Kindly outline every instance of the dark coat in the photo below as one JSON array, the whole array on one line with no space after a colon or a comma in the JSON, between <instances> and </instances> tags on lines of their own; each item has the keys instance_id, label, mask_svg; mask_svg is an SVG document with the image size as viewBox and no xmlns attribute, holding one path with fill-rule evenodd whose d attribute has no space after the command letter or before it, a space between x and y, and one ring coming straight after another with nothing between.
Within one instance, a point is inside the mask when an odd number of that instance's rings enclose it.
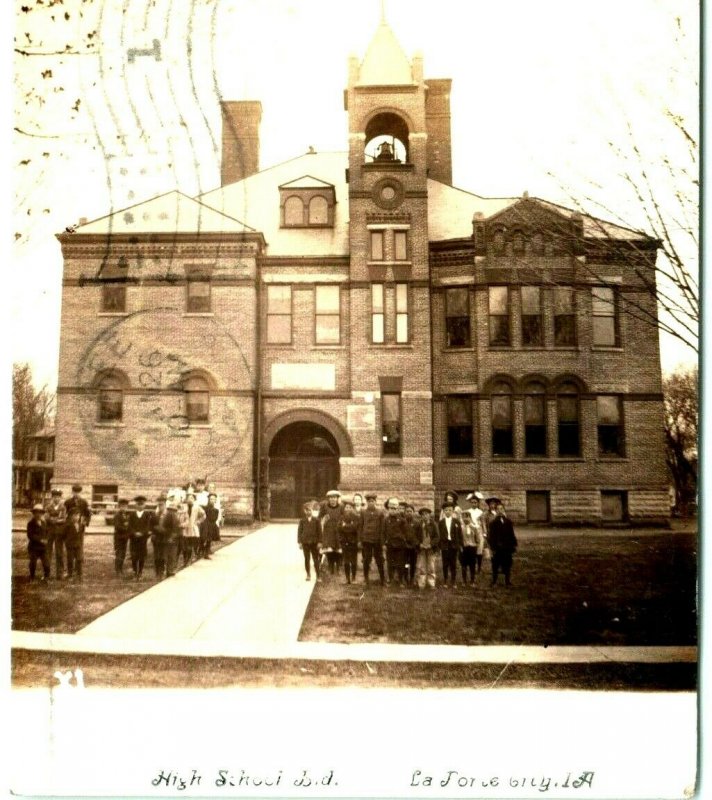
<instances>
[{"instance_id":1,"label":"dark coat","mask_svg":"<svg viewBox=\"0 0 712 800\"><path fill-rule=\"evenodd\" d=\"M140 518L136 511L131 511L129 517L129 525L128 530L130 538L140 539L147 538L151 531L153 526L153 513L148 510L144 510Z\"/></svg>"},{"instance_id":2,"label":"dark coat","mask_svg":"<svg viewBox=\"0 0 712 800\"><path fill-rule=\"evenodd\" d=\"M43 518L37 519L33 516L27 523L28 550L30 553L41 554L45 553L48 537L48 527L46 522Z\"/></svg>"},{"instance_id":3,"label":"dark coat","mask_svg":"<svg viewBox=\"0 0 712 800\"><path fill-rule=\"evenodd\" d=\"M219 539L219 528L218 521L220 514L220 509L215 506L209 506L204 507L205 519L201 525L201 537L208 541L214 541Z\"/></svg>"},{"instance_id":4,"label":"dark coat","mask_svg":"<svg viewBox=\"0 0 712 800\"><path fill-rule=\"evenodd\" d=\"M117 538L121 540L129 539L129 531L130 511L119 509L114 516L114 532Z\"/></svg>"},{"instance_id":5,"label":"dark coat","mask_svg":"<svg viewBox=\"0 0 712 800\"><path fill-rule=\"evenodd\" d=\"M438 524L432 517L427 523L423 521L421 526L419 544L422 545L424 541L426 530L430 536L430 547L434 550L439 548L439 531Z\"/></svg>"},{"instance_id":6,"label":"dark coat","mask_svg":"<svg viewBox=\"0 0 712 800\"><path fill-rule=\"evenodd\" d=\"M65 525L64 531L66 546L69 547L77 547L82 545L84 540L85 526L82 518L80 517L76 526L70 519Z\"/></svg>"},{"instance_id":7,"label":"dark coat","mask_svg":"<svg viewBox=\"0 0 712 800\"><path fill-rule=\"evenodd\" d=\"M362 518L361 541L382 546L384 542L384 515L379 509L369 509L367 506L361 513Z\"/></svg>"},{"instance_id":8,"label":"dark coat","mask_svg":"<svg viewBox=\"0 0 712 800\"><path fill-rule=\"evenodd\" d=\"M511 520L506 517L498 516L490 522L488 536L488 540L489 546L493 553L507 553L511 554L516 551L518 544L517 540Z\"/></svg>"},{"instance_id":9,"label":"dark coat","mask_svg":"<svg viewBox=\"0 0 712 800\"><path fill-rule=\"evenodd\" d=\"M164 543L171 544L177 542L180 536L182 531L178 514L174 508L166 508L161 514L159 518L159 527Z\"/></svg>"},{"instance_id":10,"label":"dark coat","mask_svg":"<svg viewBox=\"0 0 712 800\"><path fill-rule=\"evenodd\" d=\"M394 515L386 514L384 521L384 537L386 545L391 547L402 548L406 547L406 538L405 521L404 517L399 514Z\"/></svg>"},{"instance_id":11,"label":"dark coat","mask_svg":"<svg viewBox=\"0 0 712 800\"><path fill-rule=\"evenodd\" d=\"M339 532L339 524L343 515L343 509L340 504L335 507L331 507L328 502L321 508L320 515L322 526L322 546L336 550L340 549Z\"/></svg>"},{"instance_id":12,"label":"dark coat","mask_svg":"<svg viewBox=\"0 0 712 800\"><path fill-rule=\"evenodd\" d=\"M45 513L49 532L54 534L59 533L63 530L67 515L65 502L54 503L51 501L45 505Z\"/></svg>"},{"instance_id":13,"label":"dark coat","mask_svg":"<svg viewBox=\"0 0 712 800\"><path fill-rule=\"evenodd\" d=\"M407 548L417 548L422 540L422 521L420 517L413 516L410 520L406 517L404 521L406 544Z\"/></svg>"},{"instance_id":14,"label":"dark coat","mask_svg":"<svg viewBox=\"0 0 712 800\"><path fill-rule=\"evenodd\" d=\"M297 539L299 544L318 544L321 540L321 524L319 518L310 517L302 517L298 523Z\"/></svg>"},{"instance_id":15,"label":"dark coat","mask_svg":"<svg viewBox=\"0 0 712 800\"><path fill-rule=\"evenodd\" d=\"M445 517L438 522L439 545L441 550L454 548L459 549L463 547L463 537L461 524L453 515L451 518L451 528L450 541L448 541L448 534Z\"/></svg>"},{"instance_id":16,"label":"dark coat","mask_svg":"<svg viewBox=\"0 0 712 800\"><path fill-rule=\"evenodd\" d=\"M363 523L362 517L358 514L354 513L352 514L344 514L339 522L338 533L341 546L357 546Z\"/></svg>"},{"instance_id":17,"label":"dark coat","mask_svg":"<svg viewBox=\"0 0 712 800\"><path fill-rule=\"evenodd\" d=\"M79 510L85 527L89 524L92 514L91 510L86 500L81 497L72 496L65 501L65 506L67 513L67 518L69 518L71 511L75 508Z\"/></svg>"}]
</instances>

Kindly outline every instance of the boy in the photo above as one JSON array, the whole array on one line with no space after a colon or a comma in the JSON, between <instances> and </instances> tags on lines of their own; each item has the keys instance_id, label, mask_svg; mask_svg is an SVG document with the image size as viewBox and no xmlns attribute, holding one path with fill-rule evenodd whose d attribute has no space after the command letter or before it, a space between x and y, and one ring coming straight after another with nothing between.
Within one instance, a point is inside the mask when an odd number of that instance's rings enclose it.
<instances>
[{"instance_id":1,"label":"boy","mask_svg":"<svg viewBox=\"0 0 712 800\"><path fill-rule=\"evenodd\" d=\"M383 532L384 522L384 517L381 511L376 508L377 495L369 492L366 496L366 507L362 513L362 521L361 538L363 571L365 584L369 585L369 575L371 560L375 558L381 585L385 584L384 560L383 556L384 536Z\"/></svg>"},{"instance_id":2,"label":"boy","mask_svg":"<svg viewBox=\"0 0 712 800\"><path fill-rule=\"evenodd\" d=\"M503 503L498 501L495 518L490 522L488 539L490 548L492 552L492 587L497 584L500 570L504 575L506 587L511 585L510 577L514 551L515 553L518 545L512 522L506 516Z\"/></svg>"},{"instance_id":3,"label":"boy","mask_svg":"<svg viewBox=\"0 0 712 800\"><path fill-rule=\"evenodd\" d=\"M442 561L444 581L444 587L448 589L448 575L450 578L450 585L453 589L456 584L456 566L458 553L462 547L462 530L460 522L454 515L454 502L446 501L442 507L443 518L438 523L439 544L442 557Z\"/></svg>"},{"instance_id":4,"label":"boy","mask_svg":"<svg viewBox=\"0 0 712 800\"><path fill-rule=\"evenodd\" d=\"M422 589L427 586L434 589L436 585L435 564L435 558L437 551L439 538L438 527L432 517L431 509L424 507L419 510L419 514L422 520L421 533L416 570L416 577L418 588Z\"/></svg>"},{"instance_id":5,"label":"boy","mask_svg":"<svg viewBox=\"0 0 712 800\"><path fill-rule=\"evenodd\" d=\"M315 501L303 504L303 515L298 524L298 543L303 552L306 575L306 581L311 581L310 558L313 563L317 582L321 580L319 574L320 552L319 547L321 536L321 524L319 518L319 504Z\"/></svg>"},{"instance_id":6,"label":"boy","mask_svg":"<svg viewBox=\"0 0 712 800\"><path fill-rule=\"evenodd\" d=\"M211 559L211 542L219 539L219 524L220 510L217 505L217 494L211 491L208 495L208 505L204 507L205 519L200 527L200 548L199 555L206 559Z\"/></svg>"},{"instance_id":7,"label":"boy","mask_svg":"<svg viewBox=\"0 0 712 800\"><path fill-rule=\"evenodd\" d=\"M37 560L41 561L43 569L43 575L42 582L46 582L50 573L50 562L47 552L48 532L47 523L44 517L44 507L38 503L32 507L32 516L27 525L29 568L30 581L34 581L35 577Z\"/></svg>"},{"instance_id":8,"label":"boy","mask_svg":"<svg viewBox=\"0 0 712 800\"><path fill-rule=\"evenodd\" d=\"M469 583L474 585L477 559L477 535L480 527L473 522L470 510L465 510L463 513L462 528L463 532L463 546L460 552L460 558L462 581L463 585L467 585L469 572Z\"/></svg>"},{"instance_id":9,"label":"boy","mask_svg":"<svg viewBox=\"0 0 712 800\"><path fill-rule=\"evenodd\" d=\"M83 568L83 549L85 529L85 519L79 507L72 507L69 512L69 518L65 526L65 540L67 556L67 567L69 580L71 579L76 571L76 579L80 582L83 578L82 572Z\"/></svg>"},{"instance_id":10,"label":"boy","mask_svg":"<svg viewBox=\"0 0 712 800\"><path fill-rule=\"evenodd\" d=\"M128 500L121 497L118 501L118 509L114 517L114 542L115 564L115 574L120 577L123 573L123 569L130 535L129 528L130 513L128 509Z\"/></svg>"},{"instance_id":11,"label":"boy","mask_svg":"<svg viewBox=\"0 0 712 800\"><path fill-rule=\"evenodd\" d=\"M148 539L151 531L152 515L145 507L146 500L145 496L140 495L133 498L137 509L131 512L129 520L130 554L135 580L140 582L147 554Z\"/></svg>"},{"instance_id":12,"label":"boy","mask_svg":"<svg viewBox=\"0 0 712 800\"><path fill-rule=\"evenodd\" d=\"M166 495L162 494L157 498L157 506L151 517L151 540L153 548L153 554L155 575L159 580L164 577L166 568L165 547L165 540L161 524L161 519L165 509Z\"/></svg>"},{"instance_id":13,"label":"boy","mask_svg":"<svg viewBox=\"0 0 712 800\"><path fill-rule=\"evenodd\" d=\"M362 518L356 511L352 500L343 500L343 515L339 523L338 536L343 552L344 571L348 585L355 581L358 551L358 542L362 526Z\"/></svg>"},{"instance_id":14,"label":"boy","mask_svg":"<svg viewBox=\"0 0 712 800\"><path fill-rule=\"evenodd\" d=\"M405 563L406 583L410 586L414 586L418 553L420 544L422 537L422 521L419 515L415 516L415 507L411 504L405 504L405 537L406 541L405 556Z\"/></svg>"},{"instance_id":15,"label":"boy","mask_svg":"<svg viewBox=\"0 0 712 800\"><path fill-rule=\"evenodd\" d=\"M404 516L400 512L400 504L398 498L392 497L385 502L386 514L384 525L384 536L387 552L387 565L389 581L397 580L399 587L403 582L405 575L405 559L406 537Z\"/></svg>"},{"instance_id":16,"label":"boy","mask_svg":"<svg viewBox=\"0 0 712 800\"><path fill-rule=\"evenodd\" d=\"M62 491L56 488L51 490L51 499L45 507L45 517L47 524L48 535L47 552L48 560L51 566L53 550L55 555L55 577L58 581L64 578L64 552L65 548L64 539L64 528L66 521L66 507L61 498Z\"/></svg>"}]
</instances>

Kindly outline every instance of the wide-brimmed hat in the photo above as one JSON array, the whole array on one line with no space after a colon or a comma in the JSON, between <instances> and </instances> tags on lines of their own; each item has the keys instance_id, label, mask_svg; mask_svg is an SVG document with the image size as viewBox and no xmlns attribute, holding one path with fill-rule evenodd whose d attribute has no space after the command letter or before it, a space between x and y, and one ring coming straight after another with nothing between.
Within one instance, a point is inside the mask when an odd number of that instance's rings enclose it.
<instances>
[{"instance_id":1,"label":"wide-brimmed hat","mask_svg":"<svg viewBox=\"0 0 712 800\"><path fill-rule=\"evenodd\" d=\"M418 510L419 515L423 515L426 513L432 514L432 509L431 509L427 507L423 507Z\"/></svg>"},{"instance_id":2,"label":"wide-brimmed hat","mask_svg":"<svg viewBox=\"0 0 712 800\"><path fill-rule=\"evenodd\" d=\"M337 490L334 489L327 491L326 496L327 498L332 497L341 497L341 492Z\"/></svg>"},{"instance_id":3,"label":"wide-brimmed hat","mask_svg":"<svg viewBox=\"0 0 712 800\"><path fill-rule=\"evenodd\" d=\"M34 505L33 504L32 511L35 512L37 511L44 512L44 507L42 504L38 503Z\"/></svg>"},{"instance_id":4,"label":"wide-brimmed hat","mask_svg":"<svg viewBox=\"0 0 712 800\"><path fill-rule=\"evenodd\" d=\"M466 498L468 502L472 501L474 499L480 501L485 499L485 496L479 491L473 491L472 493L468 494Z\"/></svg>"}]
</instances>

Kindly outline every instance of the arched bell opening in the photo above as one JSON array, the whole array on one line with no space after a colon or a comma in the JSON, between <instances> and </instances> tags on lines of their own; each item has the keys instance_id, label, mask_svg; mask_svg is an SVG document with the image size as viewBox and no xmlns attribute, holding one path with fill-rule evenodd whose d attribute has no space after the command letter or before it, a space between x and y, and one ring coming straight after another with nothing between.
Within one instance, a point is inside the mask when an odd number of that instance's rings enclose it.
<instances>
[{"instance_id":1,"label":"arched bell opening","mask_svg":"<svg viewBox=\"0 0 712 800\"><path fill-rule=\"evenodd\" d=\"M409 159L409 133L408 126L402 118L391 112L384 112L376 115L367 123L365 134L365 163L381 162L408 163Z\"/></svg>"}]
</instances>

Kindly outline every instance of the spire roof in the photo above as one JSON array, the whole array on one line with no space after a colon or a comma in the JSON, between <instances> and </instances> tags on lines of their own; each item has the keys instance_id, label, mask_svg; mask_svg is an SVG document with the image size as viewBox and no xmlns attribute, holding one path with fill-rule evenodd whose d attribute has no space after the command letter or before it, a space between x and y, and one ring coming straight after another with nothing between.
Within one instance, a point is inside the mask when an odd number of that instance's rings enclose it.
<instances>
[{"instance_id":1,"label":"spire roof","mask_svg":"<svg viewBox=\"0 0 712 800\"><path fill-rule=\"evenodd\" d=\"M390 85L413 84L411 64L392 30L382 14L380 23L368 47L360 68L360 77L359 84L364 85Z\"/></svg>"}]
</instances>

